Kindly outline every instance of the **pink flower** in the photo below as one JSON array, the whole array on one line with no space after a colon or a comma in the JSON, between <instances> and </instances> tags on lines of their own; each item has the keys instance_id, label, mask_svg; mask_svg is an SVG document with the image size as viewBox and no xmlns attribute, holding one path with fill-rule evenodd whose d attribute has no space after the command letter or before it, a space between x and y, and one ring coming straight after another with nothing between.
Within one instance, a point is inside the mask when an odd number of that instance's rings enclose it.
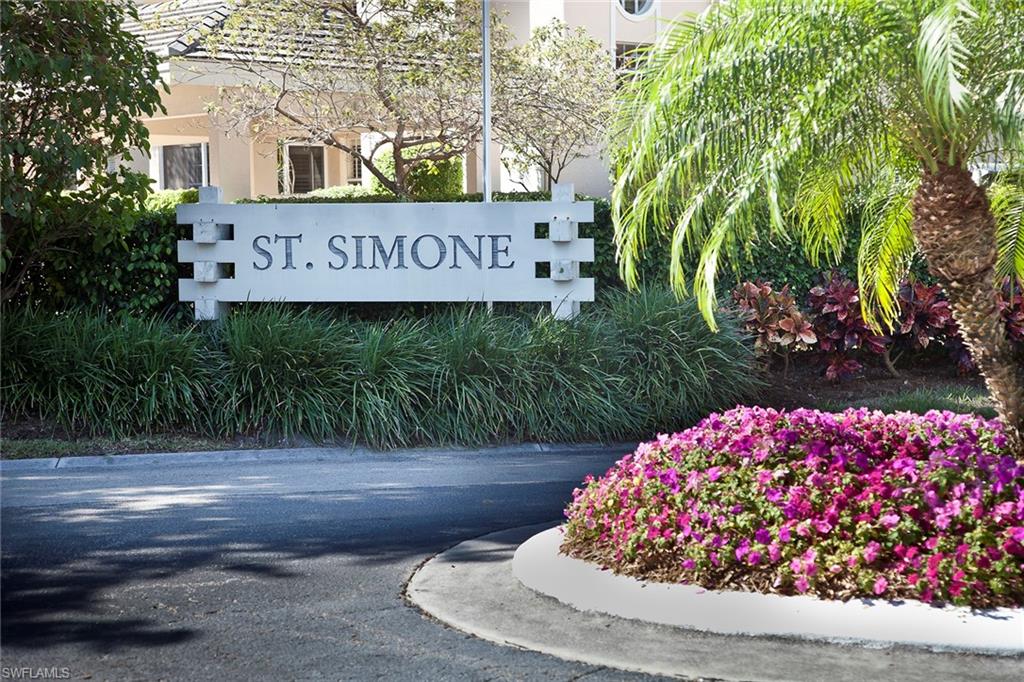
<instances>
[{"instance_id":1,"label":"pink flower","mask_svg":"<svg viewBox=\"0 0 1024 682\"><path fill-rule=\"evenodd\" d=\"M886 514L881 517L880 521L883 526L890 529L898 525L899 521L899 516L895 514Z\"/></svg>"},{"instance_id":2,"label":"pink flower","mask_svg":"<svg viewBox=\"0 0 1024 682\"><path fill-rule=\"evenodd\" d=\"M870 541L863 551L863 557L866 563L873 563L878 557L881 545L875 541Z\"/></svg>"},{"instance_id":3,"label":"pink flower","mask_svg":"<svg viewBox=\"0 0 1024 682\"><path fill-rule=\"evenodd\" d=\"M794 582L794 586L798 592L802 594L806 592L809 588L809 584L806 578L800 575Z\"/></svg>"},{"instance_id":4,"label":"pink flower","mask_svg":"<svg viewBox=\"0 0 1024 682\"><path fill-rule=\"evenodd\" d=\"M887 579L883 576L879 576L876 580L873 587L873 591L875 595L880 595L884 593L888 587L888 583Z\"/></svg>"}]
</instances>

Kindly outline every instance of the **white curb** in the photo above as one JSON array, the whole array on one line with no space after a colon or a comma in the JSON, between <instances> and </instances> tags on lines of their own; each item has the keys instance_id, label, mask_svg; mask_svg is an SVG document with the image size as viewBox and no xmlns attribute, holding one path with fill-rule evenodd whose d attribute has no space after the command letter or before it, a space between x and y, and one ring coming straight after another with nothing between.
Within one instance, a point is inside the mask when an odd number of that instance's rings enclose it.
<instances>
[{"instance_id":1,"label":"white curb","mask_svg":"<svg viewBox=\"0 0 1024 682\"><path fill-rule=\"evenodd\" d=\"M913 645L935 649L1011 655L1024 653L1024 608L1005 608L982 610L950 606L939 608L916 601L893 602L881 600L827 601L807 596L789 596L743 592L719 592L683 584L647 583L627 576L617 575L594 564L559 554L561 528L554 528L531 537L516 550L512 564L513 575L527 587L577 609L678 627L723 634L771 635L840 642Z\"/></svg>"}]
</instances>

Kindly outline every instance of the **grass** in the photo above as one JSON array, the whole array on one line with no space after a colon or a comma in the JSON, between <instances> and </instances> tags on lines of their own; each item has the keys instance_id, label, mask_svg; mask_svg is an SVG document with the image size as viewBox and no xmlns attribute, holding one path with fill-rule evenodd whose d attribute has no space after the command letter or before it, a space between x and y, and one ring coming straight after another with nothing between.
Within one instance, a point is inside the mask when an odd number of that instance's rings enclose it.
<instances>
[{"instance_id":1,"label":"grass","mask_svg":"<svg viewBox=\"0 0 1024 682\"><path fill-rule=\"evenodd\" d=\"M711 411L756 399L759 385L747 339L729 315L724 315L720 333L711 333L692 302L679 302L666 290L648 290L636 294L614 293L570 322L556 322L547 314L489 314L480 307L453 308L421 319L408 317L379 321L339 317L326 307L315 310L277 305L239 306L224 323L199 328L163 321L77 312L55 314L31 310L4 311L0 396L5 422L37 418L76 435L119 440L162 432L188 432L215 439L301 437L323 442L358 442L385 449L417 445L470 445L530 441L604 441L645 437L654 431L684 429Z\"/></svg>"},{"instance_id":2,"label":"grass","mask_svg":"<svg viewBox=\"0 0 1024 682\"><path fill-rule=\"evenodd\" d=\"M960 413L973 413L988 418L996 418L996 412L990 398L984 389L971 386L950 384L937 386L923 387L861 399L854 402L825 401L817 408L829 411L841 411L851 407L865 407L889 413L903 411L922 414L930 410L942 410Z\"/></svg>"}]
</instances>

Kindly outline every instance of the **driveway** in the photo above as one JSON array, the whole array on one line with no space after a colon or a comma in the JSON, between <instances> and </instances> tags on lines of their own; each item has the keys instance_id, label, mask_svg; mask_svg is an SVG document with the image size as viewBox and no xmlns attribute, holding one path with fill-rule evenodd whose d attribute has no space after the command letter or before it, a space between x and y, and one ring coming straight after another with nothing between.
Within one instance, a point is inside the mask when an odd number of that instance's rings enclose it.
<instances>
[{"instance_id":1,"label":"driveway","mask_svg":"<svg viewBox=\"0 0 1024 682\"><path fill-rule=\"evenodd\" d=\"M483 642L430 620L402 600L403 585L418 564L461 540L497 530L557 519L575 486L586 473L601 473L625 451L622 447L598 449L498 450L475 452L429 451L386 454L313 451L261 461L154 463L57 468L4 467L2 486L2 649L5 678L12 668L67 670L71 678L127 680L379 679L625 679L637 676Z\"/></svg>"}]
</instances>

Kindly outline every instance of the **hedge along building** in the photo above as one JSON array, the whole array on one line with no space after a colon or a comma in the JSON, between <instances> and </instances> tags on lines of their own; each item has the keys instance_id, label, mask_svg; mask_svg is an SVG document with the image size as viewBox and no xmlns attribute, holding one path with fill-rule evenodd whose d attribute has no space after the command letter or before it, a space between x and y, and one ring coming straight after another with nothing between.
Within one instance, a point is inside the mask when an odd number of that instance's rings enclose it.
<instances>
[{"instance_id":1,"label":"hedge along building","mask_svg":"<svg viewBox=\"0 0 1024 682\"><path fill-rule=\"evenodd\" d=\"M239 77L225 61L212 58L202 39L203 30L220 26L234 10L235 2L220 0L137 0L141 22L125 26L144 40L148 48L162 58L161 74L169 89L161 96L166 112L143 120L150 134L151 153L136 152L130 165L153 178L155 189L170 189L210 185L221 187L225 201L262 195L298 194L329 186L370 185L371 176L357 159L334 147L294 138L277 140L239 134L210 112L210 104L219 101L221 89L237 86ZM525 43L534 29L558 18L571 28L582 27L605 47L618 69L629 69L629 51L655 41L666 20L707 7L705 0L492 0L493 11L504 20L514 42ZM608 160L599 149L572 163L563 174L560 181L573 183L580 193L606 197L610 189ZM484 172L480 147L471 147L463 157L466 192L481 191ZM502 192L522 189L500 163L501 147L492 145L489 170L492 187ZM370 144L373 135L353 129L348 135L353 144Z\"/></svg>"}]
</instances>

